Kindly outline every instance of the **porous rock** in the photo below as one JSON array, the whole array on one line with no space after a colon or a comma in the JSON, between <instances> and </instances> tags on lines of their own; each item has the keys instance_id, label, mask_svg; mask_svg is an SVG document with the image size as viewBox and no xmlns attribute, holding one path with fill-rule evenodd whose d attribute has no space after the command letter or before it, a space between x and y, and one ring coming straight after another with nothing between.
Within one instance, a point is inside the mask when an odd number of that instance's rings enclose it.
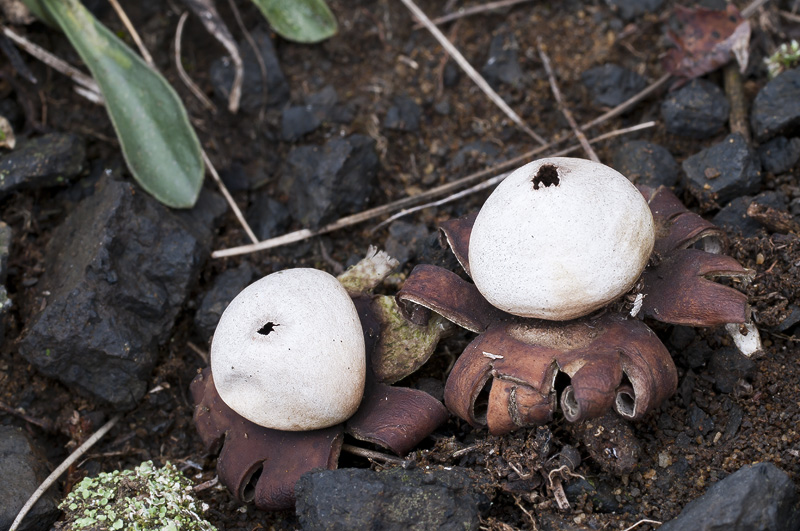
<instances>
[{"instance_id":1,"label":"porous rock","mask_svg":"<svg viewBox=\"0 0 800 531\"><path fill-rule=\"evenodd\" d=\"M0 426L0 476L3 480L0 484L0 529L9 529L21 508L49 473L49 467L41 451L21 429L11 426ZM33 507L18 529L22 531L44 531L50 529L60 512L57 506L60 498L56 487L48 489Z\"/></svg>"},{"instance_id":2,"label":"porous rock","mask_svg":"<svg viewBox=\"0 0 800 531\"><path fill-rule=\"evenodd\" d=\"M203 339L207 339L212 336L221 316L225 309L237 294L250 284L254 272L252 267L248 262L244 262L237 267L225 270L215 278L210 288L203 294L194 319L195 328Z\"/></svg>"},{"instance_id":3,"label":"porous rock","mask_svg":"<svg viewBox=\"0 0 800 531\"><path fill-rule=\"evenodd\" d=\"M429 234L427 227L423 224L413 224L398 219L389 226L389 237L386 242L385 247L385 251L402 265L414 258L415 258L424 245L425 241Z\"/></svg>"},{"instance_id":4,"label":"porous rock","mask_svg":"<svg viewBox=\"0 0 800 531\"><path fill-rule=\"evenodd\" d=\"M281 120L281 135L284 141L294 141L315 130L321 123L313 111L309 106L294 106L286 108L282 113Z\"/></svg>"},{"instance_id":5,"label":"porous rock","mask_svg":"<svg viewBox=\"0 0 800 531\"><path fill-rule=\"evenodd\" d=\"M45 272L39 284L43 299L33 303L19 347L20 353L41 372L120 410L131 409L145 393L147 380L155 363L158 346L169 338L173 323L210 250L213 221L225 210L224 202L217 194L202 193L194 210L175 213L128 182L102 180L96 192L81 203L54 232L45 252Z\"/></svg>"},{"instance_id":6,"label":"porous rock","mask_svg":"<svg viewBox=\"0 0 800 531\"><path fill-rule=\"evenodd\" d=\"M365 469L345 469L310 472L302 476L296 486L297 501L296 512L304 530L339 530L362 529L403 530L459 530L478 529L480 512L488 507L488 499L477 491L467 472L462 469L424 471L417 469L408 470L397 468L378 472Z\"/></svg>"},{"instance_id":7,"label":"porous rock","mask_svg":"<svg viewBox=\"0 0 800 531\"><path fill-rule=\"evenodd\" d=\"M372 190L374 177L379 165L378 158L374 148L374 141L366 136L356 134L343 138L336 137L330 140L322 147L310 145L297 147L290 152L280 183L281 190L289 196L288 208L294 219L298 221L305 227L314 229L336 219L340 215L354 212L364 207Z\"/></svg>"},{"instance_id":8,"label":"porous rock","mask_svg":"<svg viewBox=\"0 0 800 531\"><path fill-rule=\"evenodd\" d=\"M761 186L760 160L744 139L739 133L731 133L721 142L701 151L685 160L682 166L687 178L688 189L703 202L720 206L737 197L758 192Z\"/></svg>"},{"instance_id":9,"label":"porous rock","mask_svg":"<svg viewBox=\"0 0 800 531\"><path fill-rule=\"evenodd\" d=\"M753 103L751 111L751 124L753 133L757 140L762 141L778 135L789 135L800 128L800 68L795 68L779 75L764 86L758 93Z\"/></svg>"},{"instance_id":10,"label":"porous rock","mask_svg":"<svg viewBox=\"0 0 800 531\"><path fill-rule=\"evenodd\" d=\"M661 111L667 131L680 136L697 139L703 139L711 136L721 131L728 118L730 105L721 89L713 83L702 79L694 79L682 88L669 94L662 104Z\"/></svg>"},{"instance_id":11,"label":"porous rock","mask_svg":"<svg viewBox=\"0 0 800 531\"><path fill-rule=\"evenodd\" d=\"M678 517L662 525L659 531L680 531L684 530L707 531L725 530L730 531L749 531L753 530L774 531L797 529L800 524L800 514L797 509L798 495L795 487L788 475L771 463L764 462L746 466L710 487L704 495L686 505Z\"/></svg>"},{"instance_id":12,"label":"porous rock","mask_svg":"<svg viewBox=\"0 0 800 531\"><path fill-rule=\"evenodd\" d=\"M634 183L649 186L655 188L659 186L674 187L678 181L680 167L668 150L657 144L642 140L633 140L624 143L614 154L612 166Z\"/></svg>"},{"instance_id":13,"label":"porous rock","mask_svg":"<svg viewBox=\"0 0 800 531\"><path fill-rule=\"evenodd\" d=\"M800 137L797 137L789 139L783 136L779 136L758 147L758 152L763 168L767 171L776 175L788 172L800 159Z\"/></svg>"},{"instance_id":14,"label":"porous rock","mask_svg":"<svg viewBox=\"0 0 800 531\"><path fill-rule=\"evenodd\" d=\"M68 184L70 180L74 178L82 172L86 162L84 142L81 137L70 133L49 133L21 143L16 149L0 158L0 197L17 190L34 189Z\"/></svg>"},{"instance_id":15,"label":"porous rock","mask_svg":"<svg viewBox=\"0 0 800 531\"><path fill-rule=\"evenodd\" d=\"M781 210L786 208L786 204L785 200L781 195L774 191L768 191L761 193L754 197L750 196L743 196L734 199L721 209L713 219L713 222L717 225L724 228L730 232L738 233L745 237L751 237L759 235L762 230L761 224L747 215L747 210L753 202L769 207Z\"/></svg>"},{"instance_id":16,"label":"porous rock","mask_svg":"<svg viewBox=\"0 0 800 531\"><path fill-rule=\"evenodd\" d=\"M518 54L519 45L513 35L504 27L491 39L488 57L482 71L484 77L494 89L504 84L517 88L523 85L525 75L519 63Z\"/></svg>"},{"instance_id":17,"label":"porous rock","mask_svg":"<svg viewBox=\"0 0 800 531\"><path fill-rule=\"evenodd\" d=\"M614 107L622 103L642 90L647 86L647 81L641 76L635 72L616 64L608 63L585 70L581 75L581 80L590 92L593 103L600 106Z\"/></svg>"},{"instance_id":18,"label":"porous rock","mask_svg":"<svg viewBox=\"0 0 800 531\"><path fill-rule=\"evenodd\" d=\"M290 96L289 84L281 69L275 49L268 31L260 27L252 31L251 35L262 58L266 72L266 106L271 107L279 107L288 101ZM244 70L240 110L249 113L257 112L261 107L263 102L262 84L262 71L256 56L251 46L245 39L239 42ZM210 68L210 79L214 87L215 93L223 100L227 101L234 78L235 70L233 63L226 56L215 61Z\"/></svg>"},{"instance_id":19,"label":"porous rock","mask_svg":"<svg viewBox=\"0 0 800 531\"><path fill-rule=\"evenodd\" d=\"M726 347L714 351L709 363L708 371L714 381L714 386L717 391L724 393L732 393L736 389L737 383L740 379L748 380L752 379L755 369L755 362L750 358L744 355L736 347Z\"/></svg>"},{"instance_id":20,"label":"porous rock","mask_svg":"<svg viewBox=\"0 0 800 531\"><path fill-rule=\"evenodd\" d=\"M264 240L271 238L287 230L290 224L291 216L288 209L285 205L271 197L266 189L261 189L255 193L247 213L248 221L259 239Z\"/></svg>"},{"instance_id":21,"label":"porous rock","mask_svg":"<svg viewBox=\"0 0 800 531\"><path fill-rule=\"evenodd\" d=\"M394 98L392 107L388 110L383 124L386 129L409 132L415 132L419 130L420 123L422 112L421 108L414 100L407 96L399 96Z\"/></svg>"}]
</instances>

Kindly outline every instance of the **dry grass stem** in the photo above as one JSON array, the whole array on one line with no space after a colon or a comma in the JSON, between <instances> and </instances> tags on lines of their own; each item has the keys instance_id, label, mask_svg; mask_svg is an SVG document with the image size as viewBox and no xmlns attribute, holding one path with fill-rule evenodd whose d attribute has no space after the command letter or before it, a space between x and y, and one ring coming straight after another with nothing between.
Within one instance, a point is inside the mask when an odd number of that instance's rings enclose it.
<instances>
[{"instance_id":1,"label":"dry grass stem","mask_svg":"<svg viewBox=\"0 0 800 531\"><path fill-rule=\"evenodd\" d=\"M181 16L177 25L174 43L174 59L179 76L192 93L201 103L205 107L213 113L217 113L217 108L199 87L194 82L185 70L181 60L181 47L183 30L188 16L188 12L184 12Z\"/></svg>"},{"instance_id":2,"label":"dry grass stem","mask_svg":"<svg viewBox=\"0 0 800 531\"><path fill-rule=\"evenodd\" d=\"M624 531L630 531L637 527L638 526L644 524L649 524L662 525L663 522L649 519L643 519L638 521L632 525L623 530Z\"/></svg>"},{"instance_id":3,"label":"dry grass stem","mask_svg":"<svg viewBox=\"0 0 800 531\"><path fill-rule=\"evenodd\" d=\"M204 149L202 152L203 159L209 172L219 187L221 192L231 208L240 224L248 236L254 244L259 243L258 239L247 222L237 204L236 204L227 188L219 176L215 168Z\"/></svg>"},{"instance_id":4,"label":"dry grass stem","mask_svg":"<svg viewBox=\"0 0 800 531\"><path fill-rule=\"evenodd\" d=\"M104 101L98 85L93 79L68 63L28 40L7 27L2 26L2 30L3 34L32 56L53 69L70 78L80 86L95 94L99 101Z\"/></svg>"},{"instance_id":5,"label":"dry grass stem","mask_svg":"<svg viewBox=\"0 0 800 531\"><path fill-rule=\"evenodd\" d=\"M117 0L108 0L116 12L126 29L129 33L137 46L145 62L152 68L156 69L155 64L149 52L142 41L138 33L125 12Z\"/></svg>"},{"instance_id":6,"label":"dry grass stem","mask_svg":"<svg viewBox=\"0 0 800 531\"><path fill-rule=\"evenodd\" d=\"M220 16L212 0L183 0L200 20L205 28L226 50L234 65L234 79L231 86L228 101L228 110L234 114L238 112L241 96L244 73L243 63L239 49L227 26Z\"/></svg>"},{"instance_id":7,"label":"dry grass stem","mask_svg":"<svg viewBox=\"0 0 800 531\"><path fill-rule=\"evenodd\" d=\"M16 531L30 510L41 497L58 479L71 466L109 431L121 418L122 414L118 414L113 417L67 457L42 483L34 492L21 509L8 531Z\"/></svg>"},{"instance_id":8,"label":"dry grass stem","mask_svg":"<svg viewBox=\"0 0 800 531\"><path fill-rule=\"evenodd\" d=\"M437 26L466 17L509 7L519 4L533 1L531 0L499 0L501 1L490 2L469 7L459 8L456 12L432 19L431 22ZM419 29L424 26L420 23L413 25L413 29Z\"/></svg>"},{"instance_id":9,"label":"dry grass stem","mask_svg":"<svg viewBox=\"0 0 800 531\"><path fill-rule=\"evenodd\" d=\"M586 153L589 159L595 162L600 162L599 158L596 153L591 147L583 131L580 129L571 112L565 103L557 82L550 60L543 48L541 37L537 37L537 44L538 52L548 76L550 87L562 113L571 127L581 146Z\"/></svg>"},{"instance_id":10,"label":"dry grass stem","mask_svg":"<svg viewBox=\"0 0 800 531\"><path fill-rule=\"evenodd\" d=\"M409 461L402 459L383 453L355 446L347 444L342 444L342 451L371 460L375 460L402 466L408 465Z\"/></svg>"},{"instance_id":11,"label":"dry grass stem","mask_svg":"<svg viewBox=\"0 0 800 531\"><path fill-rule=\"evenodd\" d=\"M524 131L542 145L547 145L546 141L526 124L516 112L511 109L501 97L493 90L482 76L475 70L458 50L431 21L423 11L411 0L401 0L412 13L428 30L446 51L482 91L515 123Z\"/></svg>"},{"instance_id":12,"label":"dry grass stem","mask_svg":"<svg viewBox=\"0 0 800 531\"><path fill-rule=\"evenodd\" d=\"M259 115L259 120L263 121L268 98L268 87L266 66L258 46L250 33L247 29L242 19L240 11L233 0L229 0L229 4L239 28L254 53L257 62L261 73L262 100L261 109Z\"/></svg>"}]
</instances>

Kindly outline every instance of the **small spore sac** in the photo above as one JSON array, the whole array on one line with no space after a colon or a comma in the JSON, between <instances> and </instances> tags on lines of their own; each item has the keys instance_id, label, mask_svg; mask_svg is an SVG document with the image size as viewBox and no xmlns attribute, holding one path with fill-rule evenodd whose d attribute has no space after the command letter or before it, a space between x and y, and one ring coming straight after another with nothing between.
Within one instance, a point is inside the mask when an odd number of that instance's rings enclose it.
<instances>
[{"instance_id":1,"label":"small spore sac","mask_svg":"<svg viewBox=\"0 0 800 531\"><path fill-rule=\"evenodd\" d=\"M554 165L548 165L550 164L541 166L532 180L534 190L539 190L540 186L548 187L551 186L557 186L560 182L557 169Z\"/></svg>"},{"instance_id":2,"label":"small spore sac","mask_svg":"<svg viewBox=\"0 0 800 531\"><path fill-rule=\"evenodd\" d=\"M279 326L279 325L272 322L267 322L265 325L260 328L257 332L262 335L266 336L268 335L275 330L275 327Z\"/></svg>"}]
</instances>

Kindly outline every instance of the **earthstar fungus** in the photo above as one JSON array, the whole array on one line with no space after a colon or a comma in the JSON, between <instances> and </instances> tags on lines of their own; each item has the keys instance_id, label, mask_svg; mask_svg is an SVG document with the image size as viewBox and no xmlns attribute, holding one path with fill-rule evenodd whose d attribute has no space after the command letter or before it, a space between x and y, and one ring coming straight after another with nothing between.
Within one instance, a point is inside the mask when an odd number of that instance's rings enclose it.
<instances>
[{"instance_id":1,"label":"earthstar fungus","mask_svg":"<svg viewBox=\"0 0 800 531\"><path fill-rule=\"evenodd\" d=\"M209 451L220 450L216 469L221 482L242 502L254 502L258 508L268 510L290 508L294 503L294 485L302 474L315 468L336 469L344 434L379 445L401 455L407 453L448 417L444 405L423 391L387 385L415 371L429 357L441 336L448 331L449 323L435 315L419 326L403 318L392 297L372 295L371 290L384 279L398 263L386 255L371 248L366 258L338 278L313 270L288 270L265 277L242 292L246 302L232 301L230 319L224 313L212 344L212 363L190 384L195 407L194 419L201 438ZM363 395L351 412L349 395L340 405L335 394ZM244 384L245 391L223 401L224 392L234 385ZM299 411L290 401L292 394L312 393L311 401L301 396ZM216 371L226 378L225 385L215 385ZM319 400L335 403L329 408L312 406ZM280 334L292 335L289 341L269 339ZM291 288L283 293L274 290L276 283ZM282 426L281 430L256 424L265 420L267 424ZM356 326L360 336L353 338L352 326ZM270 362L259 369L259 358ZM309 342L304 336L322 336ZM307 341L310 351L299 349ZM318 415L324 409L335 414ZM241 413L231 408L245 406ZM347 389L336 390L341 383ZM277 402L272 396L279 390Z\"/></svg>"},{"instance_id":2,"label":"earthstar fungus","mask_svg":"<svg viewBox=\"0 0 800 531\"><path fill-rule=\"evenodd\" d=\"M600 416L613 409L627 419L638 419L670 397L677 388L677 371L668 351L642 318L692 326L724 325L746 356L760 349L759 334L751 322L745 294L714 281L721 279L749 280L753 274L722 252L725 240L721 230L685 208L669 189L639 187L636 199L629 193L637 190L624 176L598 163L578 159L552 158L533 162L512 173L489 198L480 213L442 223L440 230L442 244L449 246L471 279L491 273L478 271L477 264L490 271L495 257L499 257L499 289L479 282L470 283L451 271L432 265L417 265L396 297L407 318L422 326L432 312L478 334L457 360L446 382L445 402L449 410L474 426L487 426L494 435L550 421L559 405L568 422ZM580 197L578 209L564 205L571 193L580 194L580 179L590 182L590 202ZM574 275L586 274L596 282L611 281L594 292L605 294L592 300L580 299L592 289ZM625 227L626 212L612 209L619 197L605 197L605 190L614 195L624 194L633 215L627 217L635 226ZM513 299L520 293L546 294L528 308ZM607 265L627 260L630 269L619 274ZM497 226L481 227L482 219L504 219ZM575 233L587 219L590 238ZM484 406L480 397L488 390L488 403ZM622 248L624 256L614 256L613 250ZM558 284L575 282L581 289ZM476 245L476 236L490 243ZM595 269L605 274L592 276ZM538 200L548 194L548 202Z\"/></svg>"}]
</instances>

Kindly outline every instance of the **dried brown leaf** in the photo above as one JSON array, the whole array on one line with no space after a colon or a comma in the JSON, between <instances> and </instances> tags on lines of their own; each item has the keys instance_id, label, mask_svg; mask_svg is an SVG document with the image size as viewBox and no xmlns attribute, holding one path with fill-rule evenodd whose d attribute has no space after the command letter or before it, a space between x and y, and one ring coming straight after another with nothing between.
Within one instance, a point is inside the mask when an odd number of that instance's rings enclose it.
<instances>
[{"instance_id":1,"label":"dried brown leaf","mask_svg":"<svg viewBox=\"0 0 800 531\"><path fill-rule=\"evenodd\" d=\"M714 10L700 7L693 9L675 6L675 17L682 27L679 34L668 30L668 36L677 47L668 52L663 61L663 65L666 71L681 79L672 88L676 88L689 80L706 74L726 64L735 56L742 71L746 68L748 57L748 49L751 29L748 21L744 19L733 4L729 4L725 10Z\"/></svg>"}]
</instances>

